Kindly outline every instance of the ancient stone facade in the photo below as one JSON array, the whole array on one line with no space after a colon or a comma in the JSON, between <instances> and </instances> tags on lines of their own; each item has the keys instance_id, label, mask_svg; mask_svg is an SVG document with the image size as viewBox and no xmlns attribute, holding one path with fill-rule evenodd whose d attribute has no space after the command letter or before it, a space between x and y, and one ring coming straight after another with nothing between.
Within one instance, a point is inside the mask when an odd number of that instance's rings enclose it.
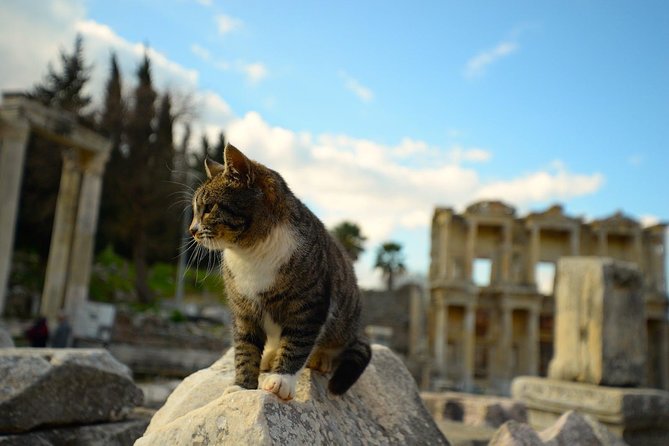
<instances>
[{"instance_id":1,"label":"ancient stone facade","mask_svg":"<svg viewBox=\"0 0 669 446\"><path fill-rule=\"evenodd\" d=\"M428 336L432 362L431 387L471 390L477 387L492 393L508 394L511 378L520 375L545 375L553 352L554 299L552 293L552 285L556 262L563 256L604 256L635 263L642 273L648 345L648 356L644 384L649 387L669 388L669 334L667 316L668 306L665 267L665 223L645 228L638 222L618 212L609 218L589 222L564 214L562 207L557 205L545 211L518 217L514 208L499 201L483 201L472 204L461 214L449 208L436 208L432 224L430 283L430 300L428 314Z\"/></svg>"}]
</instances>

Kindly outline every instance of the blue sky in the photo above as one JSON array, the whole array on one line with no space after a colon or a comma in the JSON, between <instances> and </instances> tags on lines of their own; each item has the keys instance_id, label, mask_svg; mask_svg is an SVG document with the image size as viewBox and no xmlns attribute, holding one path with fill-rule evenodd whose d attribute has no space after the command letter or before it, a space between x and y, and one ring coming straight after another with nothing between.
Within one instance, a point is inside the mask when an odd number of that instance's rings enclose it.
<instances>
[{"instance_id":1,"label":"blue sky","mask_svg":"<svg viewBox=\"0 0 669 446\"><path fill-rule=\"evenodd\" d=\"M258 160L280 170L299 195L330 225L345 218L358 222L369 237L368 252L356 267L365 284L371 284L372 252L380 241L393 237L405 245L410 269L424 273L429 263L429 220L435 204L461 209L478 198L499 198L516 206L520 214L561 202L569 214L601 219L619 209L646 222L669 219L669 176L669 3L661 1L357 2L180 1L8 1L0 13L0 49L0 89L29 87L41 78L49 61L56 61L58 47L71 48L75 32L83 33L88 58L96 64L91 89L96 91L105 82L109 50L115 47L130 86L144 42L150 46L157 86L189 95L197 106L196 131L212 135L223 128L234 143Z\"/></svg>"}]
</instances>

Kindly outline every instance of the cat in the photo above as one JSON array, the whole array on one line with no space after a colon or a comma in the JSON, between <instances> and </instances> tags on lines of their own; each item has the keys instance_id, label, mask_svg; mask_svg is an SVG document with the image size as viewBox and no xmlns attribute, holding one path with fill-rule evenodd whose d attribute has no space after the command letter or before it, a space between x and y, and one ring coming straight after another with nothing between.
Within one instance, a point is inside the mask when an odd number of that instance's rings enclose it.
<instances>
[{"instance_id":1,"label":"cat","mask_svg":"<svg viewBox=\"0 0 669 446\"><path fill-rule=\"evenodd\" d=\"M247 389L258 389L259 372L268 372L260 387L286 401L294 398L297 379L304 366L325 374L332 374L327 386L333 395L342 395L357 381L371 360L371 347L359 333L361 306L359 291L352 265L346 253L325 228L323 224L291 191L282 177L276 172L248 158L230 143L224 149L224 164L205 159L206 180L195 192L192 202L193 216L190 231L196 241L209 250L222 251L222 270L227 297L233 316L233 339L235 350L235 382L226 393Z\"/></svg>"}]
</instances>

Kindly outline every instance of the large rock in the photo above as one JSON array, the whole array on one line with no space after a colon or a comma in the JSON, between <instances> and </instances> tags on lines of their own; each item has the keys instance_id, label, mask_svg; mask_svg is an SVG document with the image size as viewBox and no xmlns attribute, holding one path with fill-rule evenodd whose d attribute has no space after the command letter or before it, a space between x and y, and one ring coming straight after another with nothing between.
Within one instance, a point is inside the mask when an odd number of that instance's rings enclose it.
<instances>
[{"instance_id":1,"label":"large rock","mask_svg":"<svg viewBox=\"0 0 669 446\"><path fill-rule=\"evenodd\" d=\"M558 260L555 299L556 303L555 332L555 355L549 366L549 378L611 386L640 386L645 376L646 340L645 304L643 289L643 278L636 265L616 260L596 257L566 257Z\"/></svg>"},{"instance_id":2,"label":"large rock","mask_svg":"<svg viewBox=\"0 0 669 446\"><path fill-rule=\"evenodd\" d=\"M105 349L46 349L16 348L0 350L0 433L22 432L46 425L50 426L93 423L122 420L132 408L142 402L142 392L133 382L128 368L114 359Z\"/></svg>"},{"instance_id":3,"label":"large rock","mask_svg":"<svg viewBox=\"0 0 669 446\"><path fill-rule=\"evenodd\" d=\"M631 445L656 446L665 446L669 444L669 392L653 389L625 388L606 387L589 384L552 380L536 377L518 377L512 382L512 397L519 400L527 406L530 424L542 429L553 425L562 414L570 410L576 410L595 419Z\"/></svg>"},{"instance_id":4,"label":"large rock","mask_svg":"<svg viewBox=\"0 0 669 446\"><path fill-rule=\"evenodd\" d=\"M233 383L234 371L232 348L210 368L199 371L183 381L153 418L144 436L136 442L136 446L189 445L226 445L345 444L349 445L376 444L414 444L447 445L447 442L423 405L414 381L400 360L387 348L374 345L371 363L359 380L344 396L336 397L327 392L327 377L305 370L298 381L296 398L289 402L282 401L274 395L261 390L250 390L226 394L222 391Z\"/></svg>"},{"instance_id":5,"label":"large rock","mask_svg":"<svg viewBox=\"0 0 669 446\"><path fill-rule=\"evenodd\" d=\"M24 446L28 445L35 446L88 445L103 446L131 446L136 439L140 437L148 424L148 420L127 420L123 421L70 427L46 429L19 434L0 436L0 446Z\"/></svg>"},{"instance_id":6,"label":"large rock","mask_svg":"<svg viewBox=\"0 0 669 446\"><path fill-rule=\"evenodd\" d=\"M504 424L491 439L489 446L623 446L627 444L617 437L604 426L588 416L570 410L559 418L554 425L538 433L533 430L529 425L514 421L510 421Z\"/></svg>"}]
</instances>

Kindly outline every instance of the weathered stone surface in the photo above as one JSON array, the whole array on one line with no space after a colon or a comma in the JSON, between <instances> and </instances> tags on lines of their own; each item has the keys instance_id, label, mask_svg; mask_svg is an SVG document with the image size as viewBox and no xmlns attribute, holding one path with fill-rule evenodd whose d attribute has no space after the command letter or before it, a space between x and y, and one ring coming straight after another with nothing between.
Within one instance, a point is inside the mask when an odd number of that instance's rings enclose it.
<instances>
[{"instance_id":1,"label":"weathered stone surface","mask_svg":"<svg viewBox=\"0 0 669 446\"><path fill-rule=\"evenodd\" d=\"M646 340L645 305L643 291L643 279L637 267L633 264L605 258L593 257L566 257L559 260L557 270L556 290L555 355L549 366L549 378L612 386L641 386L645 374Z\"/></svg>"},{"instance_id":2,"label":"weathered stone surface","mask_svg":"<svg viewBox=\"0 0 669 446\"><path fill-rule=\"evenodd\" d=\"M130 420L118 422L104 423L73 427L68 427L40 430L28 433L0 436L0 446L24 446L29 445L38 446L84 445L107 446L130 446L140 437L148 424L148 420Z\"/></svg>"},{"instance_id":3,"label":"weathered stone surface","mask_svg":"<svg viewBox=\"0 0 669 446\"><path fill-rule=\"evenodd\" d=\"M1 327L0 328L0 348L13 348L14 346L15 345L11 336L8 332Z\"/></svg>"},{"instance_id":4,"label":"weathered stone surface","mask_svg":"<svg viewBox=\"0 0 669 446\"><path fill-rule=\"evenodd\" d=\"M564 413L572 409L594 418L630 444L649 445L669 445L669 392L651 389L605 387L587 384L552 380L534 377L519 377L514 380L512 386L512 396L526 404L529 414L530 424L539 428L548 428Z\"/></svg>"},{"instance_id":5,"label":"weathered stone surface","mask_svg":"<svg viewBox=\"0 0 669 446\"><path fill-rule=\"evenodd\" d=\"M46 425L50 426L122 420L129 410L142 402L142 393L133 382L128 368L114 359L105 349L44 349L17 348L0 350L0 433L22 432Z\"/></svg>"},{"instance_id":6,"label":"weathered stone surface","mask_svg":"<svg viewBox=\"0 0 669 446\"><path fill-rule=\"evenodd\" d=\"M495 433L488 446L623 446L627 444L617 437L604 426L588 416L573 411L569 411L561 416L554 425L538 433L533 430L529 425L512 421L506 423Z\"/></svg>"},{"instance_id":7,"label":"weathered stone surface","mask_svg":"<svg viewBox=\"0 0 669 446\"><path fill-rule=\"evenodd\" d=\"M498 427L507 421L514 420L520 422L527 422L527 413L524 403L508 398L479 395L455 392L422 392L421 396L426 406L436 420L448 420L462 422L468 425Z\"/></svg>"},{"instance_id":8,"label":"weathered stone surface","mask_svg":"<svg viewBox=\"0 0 669 446\"><path fill-rule=\"evenodd\" d=\"M200 371L185 379L169 398L165 406L156 413L143 437L136 442L136 446L177 444L223 445L345 444L349 445L376 444L448 444L423 405L414 381L400 360L387 348L374 345L372 361L357 383L344 396L336 397L327 392L327 377L305 370L298 382L296 398L289 402L282 401L274 395L261 390L243 391L227 394L222 393L233 381L234 370L232 349L209 368Z\"/></svg>"},{"instance_id":9,"label":"weathered stone surface","mask_svg":"<svg viewBox=\"0 0 669 446\"><path fill-rule=\"evenodd\" d=\"M558 419L554 425L538 433L540 437L546 445L555 446L577 446L581 445L586 446L626 446L625 442L616 436L603 425L599 423L591 417L573 411L569 411L564 414Z\"/></svg>"}]
</instances>

